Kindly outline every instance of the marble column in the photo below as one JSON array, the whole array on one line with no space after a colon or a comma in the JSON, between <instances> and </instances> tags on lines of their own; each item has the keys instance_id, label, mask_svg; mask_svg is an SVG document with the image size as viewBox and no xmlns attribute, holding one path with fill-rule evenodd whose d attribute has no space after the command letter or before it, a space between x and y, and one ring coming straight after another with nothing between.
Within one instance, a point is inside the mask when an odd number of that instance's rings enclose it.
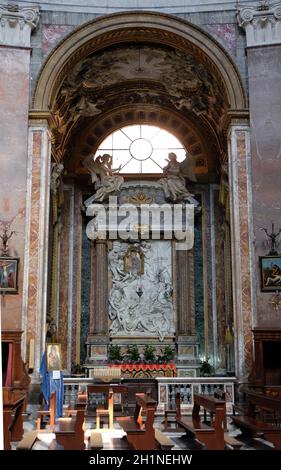
<instances>
[{"instance_id":1,"label":"marble column","mask_svg":"<svg viewBox=\"0 0 281 470\"><path fill-rule=\"evenodd\" d=\"M252 334L254 303L255 281L254 282L253 255L252 197L251 174L250 133L248 122L233 123L230 127L228 136L229 150L229 180L230 202L232 257L233 302L234 310L234 320L236 363L236 374L240 380L246 380L251 371L253 360L253 351Z\"/></svg>"},{"instance_id":2,"label":"marble column","mask_svg":"<svg viewBox=\"0 0 281 470\"><path fill-rule=\"evenodd\" d=\"M25 292L23 284L25 265L25 252L27 248L28 241L25 236L25 227L28 209L26 200L27 184L28 113L29 95L30 60L30 39L31 33L38 23L39 15L37 8L20 8L15 5L0 6L0 87L1 105L0 122L0 160L1 164L0 179L0 235L6 227L8 233L15 231L9 242L9 255L20 257L19 274L19 290L17 295L7 295L2 311L2 327L6 329L23 330L22 319L22 312L25 308L24 301ZM22 351L23 359L29 361L24 346Z\"/></svg>"},{"instance_id":3,"label":"marble column","mask_svg":"<svg viewBox=\"0 0 281 470\"><path fill-rule=\"evenodd\" d=\"M280 139L281 131L281 108L280 104L281 88L281 2L265 6L263 8L247 7L239 9L238 19L239 25L245 29L246 35L249 84L249 101L251 121L251 143L253 190L253 217L255 244L255 275L257 288L255 294L256 301L255 326L262 327L280 327L280 319L271 303L273 292L262 292L260 288L260 274L259 257L268 254L269 248L264 232L260 228L267 228L270 234L272 223L275 223L275 233L280 229L280 204L281 196L280 175L281 153Z\"/></svg>"},{"instance_id":4,"label":"marble column","mask_svg":"<svg viewBox=\"0 0 281 470\"><path fill-rule=\"evenodd\" d=\"M107 240L97 240L96 242L92 242L91 249L91 285L90 328L90 334L88 338L88 347L90 344L90 361L99 361L107 358L108 328L108 271L107 248Z\"/></svg>"}]
</instances>

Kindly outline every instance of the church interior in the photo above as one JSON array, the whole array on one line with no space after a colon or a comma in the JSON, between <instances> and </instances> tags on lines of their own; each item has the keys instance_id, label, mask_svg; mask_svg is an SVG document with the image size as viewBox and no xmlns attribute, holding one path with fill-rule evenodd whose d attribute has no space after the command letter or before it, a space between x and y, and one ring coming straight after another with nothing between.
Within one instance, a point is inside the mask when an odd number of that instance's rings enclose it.
<instances>
[{"instance_id":1,"label":"church interior","mask_svg":"<svg viewBox=\"0 0 281 470\"><path fill-rule=\"evenodd\" d=\"M149 8L134 1L101 2L53 1L0 3L0 59L0 242L1 396L3 415L1 449L10 450L235 450L281 450L281 220L280 216L281 54L281 3L262 1L239 2L228 0L178 1L176 7L164 0L157 0Z\"/></svg>"}]
</instances>

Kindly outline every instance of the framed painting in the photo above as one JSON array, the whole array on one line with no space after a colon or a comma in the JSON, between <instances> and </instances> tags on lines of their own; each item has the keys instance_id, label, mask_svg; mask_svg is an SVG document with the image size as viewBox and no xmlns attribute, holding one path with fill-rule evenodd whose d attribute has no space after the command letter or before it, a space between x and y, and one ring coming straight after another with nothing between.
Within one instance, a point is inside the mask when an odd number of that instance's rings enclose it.
<instances>
[{"instance_id":1,"label":"framed painting","mask_svg":"<svg viewBox=\"0 0 281 470\"><path fill-rule=\"evenodd\" d=\"M266 256L260 257L261 281L261 290L264 292L269 291L267 292L276 291L281 291L281 255L274 255L272 256Z\"/></svg>"},{"instance_id":2,"label":"framed painting","mask_svg":"<svg viewBox=\"0 0 281 470\"><path fill-rule=\"evenodd\" d=\"M124 271L128 273L133 273L139 276L143 274L144 274L144 255L142 251L139 247L129 247L127 251L124 256Z\"/></svg>"},{"instance_id":3,"label":"framed painting","mask_svg":"<svg viewBox=\"0 0 281 470\"><path fill-rule=\"evenodd\" d=\"M6 256L0 256L0 293L7 294L18 294L18 276L19 258L10 257Z\"/></svg>"},{"instance_id":4,"label":"framed painting","mask_svg":"<svg viewBox=\"0 0 281 470\"><path fill-rule=\"evenodd\" d=\"M47 368L48 371L62 370L62 365L61 348L61 344L57 343L50 343L46 345Z\"/></svg>"}]
</instances>

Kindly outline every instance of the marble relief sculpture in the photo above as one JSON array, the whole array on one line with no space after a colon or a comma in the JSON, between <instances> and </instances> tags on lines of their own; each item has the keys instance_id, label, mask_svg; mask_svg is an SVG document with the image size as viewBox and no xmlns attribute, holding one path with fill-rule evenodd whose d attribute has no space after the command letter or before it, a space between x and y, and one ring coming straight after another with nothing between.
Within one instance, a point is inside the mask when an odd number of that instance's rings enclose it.
<instances>
[{"instance_id":1,"label":"marble relief sculpture","mask_svg":"<svg viewBox=\"0 0 281 470\"><path fill-rule=\"evenodd\" d=\"M111 321L110 330L111 336L158 336L161 342L167 335L172 336L175 331L173 319L173 307L172 296L173 292L171 278L171 246L169 241L156 241L135 243L131 245L127 243L115 241L109 255L109 267L112 277L112 287L109 297L109 317ZM124 263L128 251L138 253L144 257L144 267L143 274L132 264Z\"/></svg>"},{"instance_id":2,"label":"marble relief sculpture","mask_svg":"<svg viewBox=\"0 0 281 470\"><path fill-rule=\"evenodd\" d=\"M85 202L86 206L94 202L102 202L107 199L109 195L115 193L119 191L124 181L123 177L115 173L119 171L120 167L116 169L112 169L112 156L108 154L105 154L101 156L100 155L94 159L93 155L89 155L84 161L83 166L87 169L91 176L92 182L95 186L95 194Z\"/></svg>"},{"instance_id":3,"label":"marble relief sculpture","mask_svg":"<svg viewBox=\"0 0 281 470\"><path fill-rule=\"evenodd\" d=\"M198 206L198 202L194 199L193 194L190 193L186 187L185 182L184 176L193 181L197 181L193 171L194 163L194 159L190 156L186 155L186 159L181 163L177 161L177 156L175 153L171 152L166 160L168 163L163 169L163 177L158 181L162 187L166 198L174 202L180 202L185 201L191 204L194 204L196 208Z\"/></svg>"}]
</instances>

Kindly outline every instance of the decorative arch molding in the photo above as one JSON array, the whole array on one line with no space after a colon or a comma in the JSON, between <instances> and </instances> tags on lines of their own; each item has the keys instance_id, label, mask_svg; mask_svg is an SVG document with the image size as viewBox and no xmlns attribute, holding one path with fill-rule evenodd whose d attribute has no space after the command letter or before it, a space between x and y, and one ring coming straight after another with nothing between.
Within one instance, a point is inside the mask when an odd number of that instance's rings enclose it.
<instances>
[{"instance_id":1,"label":"decorative arch molding","mask_svg":"<svg viewBox=\"0 0 281 470\"><path fill-rule=\"evenodd\" d=\"M61 42L48 57L39 75L34 92L33 103L33 110L48 111L52 106L63 80L76 63L90 54L109 46L134 41L142 41L169 45L183 51L187 51L195 55L200 56L200 60L205 63L209 70L216 75L226 93L230 109L235 110L244 110L247 106L246 98L238 70L227 52L208 34L196 26L186 21L169 15L150 12L136 11L135 12L119 13L106 16L82 25Z\"/></svg>"},{"instance_id":2,"label":"decorative arch molding","mask_svg":"<svg viewBox=\"0 0 281 470\"><path fill-rule=\"evenodd\" d=\"M186 148L190 151L197 161L198 171L202 170L214 172L216 164L216 157L220 157L215 153L218 147L213 134L206 127L204 136L209 135L208 146L202 135L202 123L200 132L190 119L186 119L179 113L162 107L138 105L139 106L127 106L110 111L95 119L91 119L90 123L81 130L77 128L76 137L72 143L72 149L65 153L69 155L69 161L65 163L71 173L79 173L80 169L84 173L81 163L85 157L91 153L94 154L99 146L106 137L119 128L135 124L145 124L157 126L165 129L175 135Z\"/></svg>"}]
</instances>

